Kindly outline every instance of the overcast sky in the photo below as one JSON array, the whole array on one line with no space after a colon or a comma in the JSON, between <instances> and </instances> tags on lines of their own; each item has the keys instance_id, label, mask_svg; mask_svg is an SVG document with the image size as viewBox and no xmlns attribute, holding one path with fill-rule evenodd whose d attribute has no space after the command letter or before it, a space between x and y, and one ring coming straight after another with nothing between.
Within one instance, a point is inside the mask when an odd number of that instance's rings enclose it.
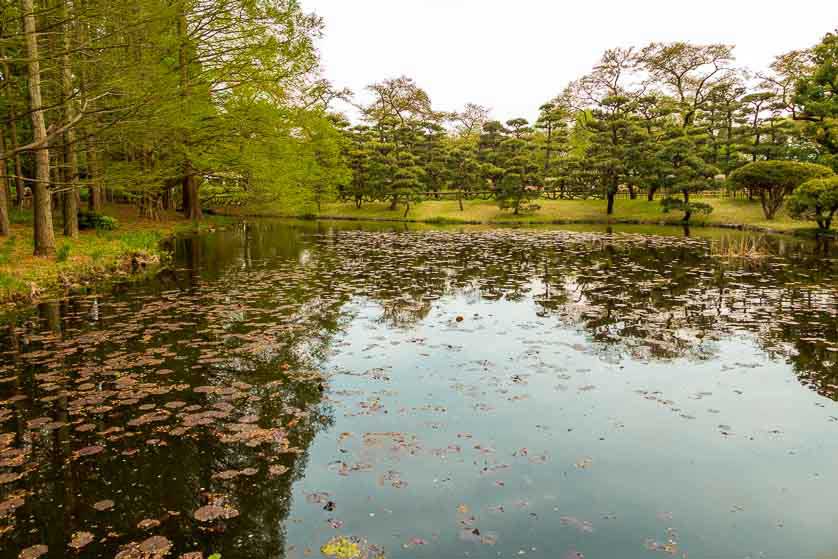
<instances>
[{"instance_id":1,"label":"overcast sky","mask_svg":"<svg viewBox=\"0 0 838 559\"><path fill-rule=\"evenodd\" d=\"M642 46L650 42L684 40L696 43L722 42L735 44L738 64L756 70L765 68L777 54L815 44L827 32L838 27L838 0L703 0L697 3L674 0L611 0L585 1L541 0L302 0L303 7L325 18L325 37L320 43L325 76L338 86L348 87L361 95L367 84L406 73L430 94L434 107L440 110L457 110L470 101L493 108L492 117L502 120L522 116L533 120L538 106L560 92L568 82L588 72L606 48L617 46Z\"/></svg>"}]
</instances>

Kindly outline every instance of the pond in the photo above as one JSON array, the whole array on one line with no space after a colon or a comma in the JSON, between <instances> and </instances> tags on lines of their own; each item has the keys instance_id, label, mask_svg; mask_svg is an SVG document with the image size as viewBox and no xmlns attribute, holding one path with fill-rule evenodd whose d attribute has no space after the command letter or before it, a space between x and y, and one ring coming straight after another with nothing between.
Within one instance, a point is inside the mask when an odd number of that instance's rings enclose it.
<instances>
[{"instance_id":1,"label":"pond","mask_svg":"<svg viewBox=\"0 0 838 559\"><path fill-rule=\"evenodd\" d=\"M258 221L174 242L174 267L149 280L42 304L0 323L0 557L118 557L122 559L169 557L275 558L340 557L437 558L471 557L596 558L830 558L838 555L838 250L826 244L728 231L598 227L505 229L338 223Z\"/></svg>"}]
</instances>

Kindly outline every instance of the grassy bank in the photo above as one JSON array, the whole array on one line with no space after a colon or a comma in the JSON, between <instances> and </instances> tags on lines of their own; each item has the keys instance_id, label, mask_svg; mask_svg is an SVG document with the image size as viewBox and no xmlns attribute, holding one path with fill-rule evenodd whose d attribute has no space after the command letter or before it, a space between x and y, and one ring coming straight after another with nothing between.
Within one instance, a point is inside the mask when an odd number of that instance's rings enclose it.
<instances>
[{"instance_id":1,"label":"grassy bank","mask_svg":"<svg viewBox=\"0 0 838 559\"><path fill-rule=\"evenodd\" d=\"M509 211L501 211L493 201L472 200L464 202L464 211L460 211L457 201L426 201L412 207L408 216L407 221L438 223L479 223L486 224L509 223L610 223L680 224L682 213L663 213L657 201L619 199L616 204L615 213L611 216L606 215L606 203L601 200L539 200L541 209L535 213L515 216ZM708 216L695 216L691 222L694 225L734 226L780 232L801 232L813 230L813 223L793 220L782 212L773 220L765 220L760 203L743 200L720 199L699 200L713 205L714 211ZM316 216L324 219L393 220L403 220L403 206L392 212L387 203L366 203L359 209L351 203L323 204L322 211ZM270 207L252 208L254 214L266 216L283 216L283 212Z\"/></svg>"},{"instance_id":2,"label":"grassy bank","mask_svg":"<svg viewBox=\"0 0 838 559\"><path fill-rule=\"evenodd\" d=\"M119 227L113 231L82 231L78 240L65 239L57 227L56 234L57 255L53 258L38 258L33 256L32 226L27 214L15 214L10 238L0 238L0 305L7 306L15 303L29 302L116 275L126 275L165 259L160 243L165 237L192 229L193 224L172 212L165 215L161 221L153 221L138 218L136 208L116 205L106 207L103 213L118 219ZM229 222L229 218L209 217L200 223L201 228L211 228Z\"/></svg>"}]
</instances>

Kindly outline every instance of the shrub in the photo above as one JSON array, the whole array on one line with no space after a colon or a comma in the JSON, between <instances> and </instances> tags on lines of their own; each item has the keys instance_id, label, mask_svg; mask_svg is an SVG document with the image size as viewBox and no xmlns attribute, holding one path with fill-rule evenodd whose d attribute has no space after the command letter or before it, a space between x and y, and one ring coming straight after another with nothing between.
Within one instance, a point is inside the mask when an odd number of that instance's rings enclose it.
<instances>
[{"instance_id":1,"label":"shrub","mask_svg":"<svg viewBox=\"0 0 838 559\"><path fill-rule=\"evenodd\" d=\"M731 174L730 181L735 187L749 190L759 195L766 219L773 219L776 213L781 207L786 196L790 194L800 185L808 180L833 176L833 171L829 168L821 165L791 161L779 161L771 160L754 162L739 168Z\"/></svg>"},{"instance_id":2,"label":"shrub","mask_svg":"<svg viewBox=\"0 0 838 559\"><path fill-rule=\"evenodd\" d=\"M831 227L832 220L838 209L838 175L826 178L810 180L799 186L793 193L789 199L788 208L793 218L816 221L820 229L827 230Z\"/></svg>"},{"instance_id":3,"label":"shrub","mask_svg":"<svg viewBox=\"0 0 838 559\"><path fill-rule=\"evenodd\" d=\"M58 249L56 253L56 262L65 262L69 257L71 250L71 245L68 243L63 243Z\"/></svg>"},{"instance_id":4,"label":"shrub","mask_svg":"<svg viewBox=\"0 0 838 559\"><path fill-rule=\"evenodd\" d=\"M109 216L92 212L82 211L78 215L79 228L83 230L86 229L95 229L101 231L109 231L114 230L118 227L118 223L116 219Z\"/></svg>"}]
</instances>

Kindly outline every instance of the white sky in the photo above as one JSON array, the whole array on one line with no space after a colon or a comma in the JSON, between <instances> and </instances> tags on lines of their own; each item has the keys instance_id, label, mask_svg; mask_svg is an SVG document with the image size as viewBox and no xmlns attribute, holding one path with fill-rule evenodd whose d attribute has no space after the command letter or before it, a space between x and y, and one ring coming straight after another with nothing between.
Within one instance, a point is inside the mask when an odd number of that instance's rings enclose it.
<instances>
[{"instance_id":1,"label":"white sky","mask_svg":"<svg viewBox=\"0 0 838 559\"><path fill-rule=\"evenodd\" d=\"M458 110L469 101L493 108L492 117L503 121L520 116L533 120L540 105L561 91L568 82L588 72L606 48L632 45L641 47L650 42L684 40L696 43L722 42L735 44L738 64L756 70L766 68L777 54L814 45L825 33L838 27L838 0L705 0L687 3L682 0L590 0L586 2L554 0L302 0L303 8L325 18L325 37L320 43L325 76L337 86L351 88L362 101L366 84L405 74L415 79L429 94L436 110Z\"/></svg>"}]
</instances>

